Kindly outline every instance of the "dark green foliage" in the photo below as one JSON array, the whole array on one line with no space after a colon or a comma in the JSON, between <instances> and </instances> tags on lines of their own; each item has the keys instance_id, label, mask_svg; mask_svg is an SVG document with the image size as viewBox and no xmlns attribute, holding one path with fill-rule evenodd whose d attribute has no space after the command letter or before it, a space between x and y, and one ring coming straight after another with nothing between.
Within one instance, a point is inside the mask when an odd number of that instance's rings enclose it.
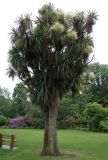
<instances>
[{"instance_id":1,"label":"dark green foliage","mask_svg":"<svg viewBox=\"0 0 108 160\"><path fill-rule=\"evenodd\" d=\"M0 114L1 114L7 117L10 117L10 113L11 105L10 93L9 93L8 89L4 88L1 88L0 86Z\"/></svg>"},{"instance_id":2,"label":"dark green foliage","mask_svg":"<svg viewBox=\"0 0 108 160\"><path fill-rule=\"evenodd\" d=\"M75 126L78 127L87 127L87 121L85 115L84 116L83 112L85 108L85 106L89 101L90 103L92 99L92 95L88 93L78 94L73 97L71 97L73 96L69 93L65 95L62 100L60 104L59 105L58 121L58 127L61 128L68 128L69 126L66 122L68 118L73 117L76 121ZM71 124L70 127L72 127Z\"/></svg>"},{"instance_id":3,"label":"dark green foliage","mask_svg":"<svg viewBox=\"0 0 108 160\"><path fill-rule=\"evenodd\" d=\"M6 117L2 115L0 115L0 126L7 125L9 123L9 119Z\"/></svg>"},{"instance_id":4,"label":"dark green foliage","mask_svg":"<svg viewBox=\"0 0 108 160\"><path fill-rule=\"evenodd\" d=\"M94 74L94 78L88 81L88 91L92 93L93 97L93 101L95 101L103 105L104 107L108 107L108 93L107 95L108 91L108 65L104 65L97 63L93 63L95 64L91 64L89 67L89 70Z\"/></svg>"},{"instance_id":5,"label":"dark green foliage","mask_svg":"<svg viewBox=\"0 0 108 160\"><path fill-rule=\"evenodd\" d=\"M108 132L108 118L107 120L101 121L100 124L100 130L104 132Z\"/></svg>"},{"instance_id":6,"label":"dark green foliage","mask_svg":"<svg viewBox=\"0 0 108 160\"><path fill-rule=\"evenodd\" d=\"M67 19L65 14L60 10L55 9L53 5L49 4L45 4L39 11L38 17L32 21L30 15L21 16L17 22L17 27L12 29L11 38L12 46L9 52L9 63L10 65L8 73L9 77L13 77L17 75L21 79L31 92L31 98L35 103L40 105L41 107L50 106L55 96L56 97L61 98L68 89L72 89L73 95L77 91L80 79L80 76L83 72L88 63L88 58L90 53L92 52L93 44L92 38L90 36L91 31L92 33L92 28L97 18L95 12L83 13L85 12L78 12L72 15L70 19Z\"/></svg>"},{"instance_id":7,"label":"dark green foliage","mask_svg":"<svg viewBox=\"0 0 108 160\"><path fill-rule=\"evenodd\" d=\"M27 113L29 109L31 104L30 101L28 93L29 92L25 89L23 84L19 83L20 84L16 84L16 88L15 86L12 97L13 100L12 103L13 101L12 105L14 113L14 117L18 116L19 115L23 116Z\"/></svg>"}]
</instances>

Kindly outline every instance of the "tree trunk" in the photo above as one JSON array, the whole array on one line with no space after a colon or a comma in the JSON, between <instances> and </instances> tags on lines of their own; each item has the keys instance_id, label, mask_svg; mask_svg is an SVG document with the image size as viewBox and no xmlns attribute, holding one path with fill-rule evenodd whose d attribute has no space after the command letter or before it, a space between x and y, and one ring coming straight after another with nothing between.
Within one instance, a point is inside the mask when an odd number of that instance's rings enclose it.
<instances>
[{"instance_id":1,"label":"tree trunk","mask_svg":"<svg viewBox=\"0 0 108 160\"><path fill-rule=\"evenodd\" d=\"M47 110L45 110L45 122L44 137L44 143L43 148L41 154L41 155L46 156L59 156L60 154L59 149L58 151L57 140L57 134L56 125L57 113L58 109L57 105L57 101L54 101L52 105L53 106L47 107Z\"/></svg>"}]
</instances>

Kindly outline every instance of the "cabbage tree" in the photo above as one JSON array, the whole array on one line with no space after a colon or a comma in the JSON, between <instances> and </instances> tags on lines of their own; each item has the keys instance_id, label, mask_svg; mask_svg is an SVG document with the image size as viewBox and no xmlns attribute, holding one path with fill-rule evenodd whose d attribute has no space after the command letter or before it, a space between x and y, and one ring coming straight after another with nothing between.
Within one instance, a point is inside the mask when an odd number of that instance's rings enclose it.
<instances>
[{"instance_id":1,"label":"cabbage tree","mask_svg":"<svg viewBox=\"0 0 108 160\"><path fill-rule=\"evenodd\" d=\"M45 114L45 124L44 139L44 143L41 155L47 155L56 156L61 154L58 148L57 142L56 121L58 109L58 104L66 91L71 90L73 94L77 91L79 86L80 78L86 67L89 62L89 56L92 51L93 45L92 37L90 35L92 31L92 28L95 23L97 19L97 15L93 12L87 12L65 13L61 10L56 8L51 4L45 4L38 12L38 16L34 19L31 18L31 15L22 15L18 18L16 22L16 27L12 28L11 37L11 48L9 51L9 66L8 75L13 78L17 76L22 80L24 84L29 90L31 94L31 98L33 102L39 105Z\"/></svg>"}]
</instances>

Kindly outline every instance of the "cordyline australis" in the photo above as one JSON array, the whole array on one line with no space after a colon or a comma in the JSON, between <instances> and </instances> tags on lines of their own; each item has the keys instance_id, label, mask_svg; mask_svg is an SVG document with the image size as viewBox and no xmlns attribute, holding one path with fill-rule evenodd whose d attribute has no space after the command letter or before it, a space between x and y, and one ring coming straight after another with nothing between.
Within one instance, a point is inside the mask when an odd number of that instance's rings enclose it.
<instances>
[{"instance_id":1,"label":"cordyline australis","mask_svg":"<svg viewBox=\"0 0 108 160\"><path fill-rule=\"evenodd\" d=\"M95 12L78 12L71 14L66 14L61 10L57 9L51 4L45 4L38 12L36 19L32 20L30 15L22 15L17 21L17 26L12 29L11 36L11 43L12 45L9 51L9 64L8 75L13 78L17 76L23 81L25 86L30 90L31 96L32 101L37 104L41 107L45 114L45 124L44 139L44 143L41 155L47 155L56 156L61 154L58 148L57 142L56 121L58 108L58 104L65 92L71 90L73 94L77 91L79 86L80 78L86 67L89 62L89 56L92 51L93 46L93 42L91 36L92 28L98 18Z\"/></svg>"}]
</instances>

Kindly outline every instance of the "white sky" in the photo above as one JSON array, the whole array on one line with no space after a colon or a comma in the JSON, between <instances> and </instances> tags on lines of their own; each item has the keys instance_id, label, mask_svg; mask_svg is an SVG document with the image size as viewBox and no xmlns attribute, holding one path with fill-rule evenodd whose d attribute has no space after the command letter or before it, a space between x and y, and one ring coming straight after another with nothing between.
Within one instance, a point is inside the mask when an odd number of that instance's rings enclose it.
<instances>
[{"instance_id":1,"label":"white sky","mask_svg":"<svg viewBox=\"0 0 108 160\"><path fill-rule=\"evenodd\" d=\"M93 36L94 40L95 48L94 47L95 58L94 62L99 62L103 64L108 64L108 55L107 51L108 43L107 37L108 39L108 1L106 0L38 0L40 1L34 0L1 0L0 3L0 85L3 87L10 88L8 89L12 92L13 89L17 81L18 82L20 81L17 79L13 81L7 77L6 72L7 67L8 69L7 54L9 49L10 43L9 38L9 34L12 28L17 17L22 14L28 13L32 13L33 17L37 15L37 11L44 3L49 2L53 3L54 4L56 8L60 8L67 12L79 10L94 10L98 13L99 17L99 19L96 24L94 28Z\"/></svg>"}]
</instances>

